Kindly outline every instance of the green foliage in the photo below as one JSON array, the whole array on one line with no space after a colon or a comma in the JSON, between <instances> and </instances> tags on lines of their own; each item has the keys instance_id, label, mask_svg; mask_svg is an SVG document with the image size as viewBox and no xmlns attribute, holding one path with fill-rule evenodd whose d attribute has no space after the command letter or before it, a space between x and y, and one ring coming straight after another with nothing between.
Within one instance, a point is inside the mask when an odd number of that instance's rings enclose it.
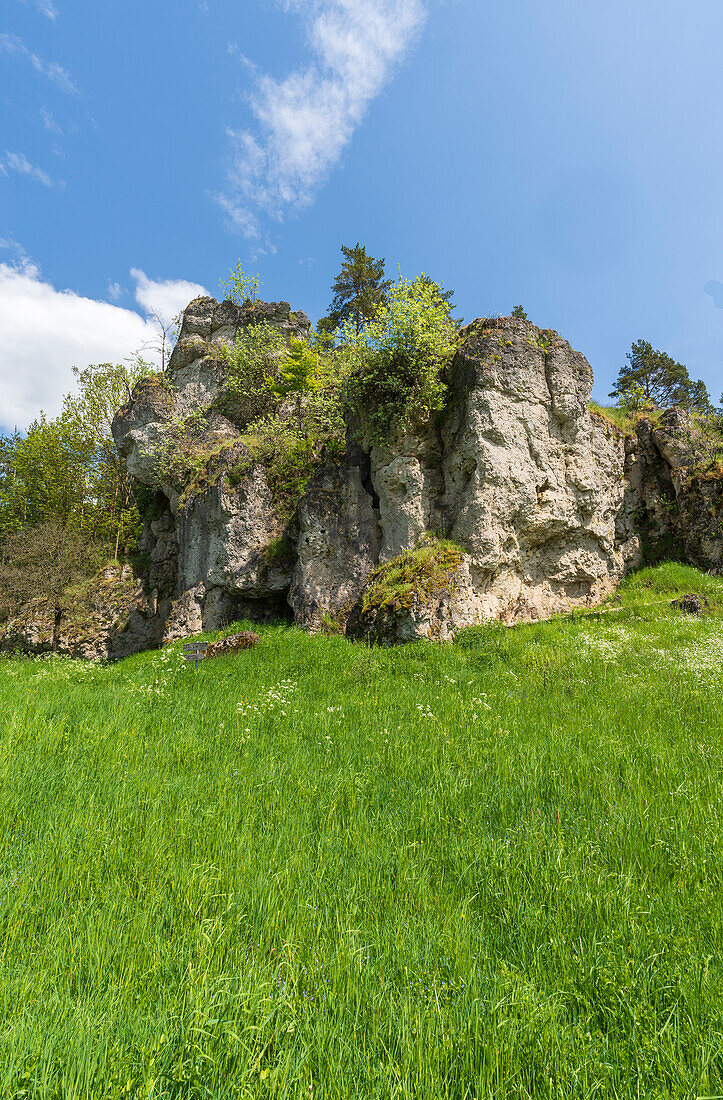
<instances>
[{"instance_id":1,"label":"green foliage","mask_svg":"<svg viewBox=\"0 0 723 1100\"><path fill-rule=\"evenodd\" d=\"M177 416L164 423L162 432L155 441L153 474L156 483L170 486L180 493L185 493L192 481L197 478L210 455L220 448L228 445L227 440L220 444L216 439L209 444L204 438L208 428L207 415L200 409L196 409L189 417Z\"/></svg>"},{"instance_id":2,"label":"green foliage","mask_svg":"<svg viewBox=\"0 0 723 1100\"><path fill-rule=\"evenodd\" d=\"M453 301L454 291L445 289L443 282L437 282L425 273L418 276L416 281L431 290L436 305L442 309L446 310L447 315L451 324L457 329L461 328L463 322L463 318L452 317L452 311L456 308Z\"/></svg>"},{"instance_id":3,"label":"green foliage","mask_svg":"<svg viewBox=\"0 0 723 1100\"><path fill-rule=\"evenodd\" d=\"M591 411L607 421L624 434L633 434L635 426L635 417L631 416L625 409L620 406L603 406L592 400L589 406Z\"/></svg>"},{"instance_id":4,"label":"green foliage","mask_svg":"<svg viewBox=\"0 0 723 1100\"><path fill-rule=\"evenodd\" d=\"M320 461L324 442L321 438L301 433L292 421L272 416L266 422L255 426L255 434L247 437L247 452L229 472L229 482L236 487L240 485L255 463L263 466L272 497L273 507L278 518L285 523L291 519L312 474Z\"/></svg>"},{"instance_id":5,"label":"green foliage","mask_svg":"<svg viewBox=\"0 0 723 1100\"><path fill-rule=\"evenodd\" d=\"M5 1013L0 1038L0 1091L9 1098L302 1098L333 1100L543 1100L678 1100L723 1094L723 966L717 946L722 923L720 797L723 767L720 709L721 581L691 571L678 579L647 571L626 581L619 610L515 628L483 627L464 646L419 644L386 651L281 626L261 628L262 644L234 658L185 667L180 643L106 667L64 660L0 660L0 983ZM711 598L713 613L698 620L668 607L681 585Z\"/></svg>"},{"instance_id":6,"label":"green foliage","mask_svg":"<svg viewBox=\"0 0 723 1100\"><path fill-rule=\"evenodd\" d=\"M522 305L518 305L513 308L511 315L513 317L520 319L528 320L528 315L523 306Z\"/></svg>"},{"instance_id":7,"label":"green foliage","mask_svg":"<svg viewBox=\"0 0 723 1100\"><path fill-rule=\"evenodd\" d=\"M675 361L666 353L655 350L649 342L640 340L633 344L627 356L628 363L620 369L611 397L617 398L622 407L631 412L643 411L647 408L681 405L702 412L709 412L712 408L704 382L691 380L687 368L682 364Z\"/></svg>"},{"instance_id":8,"label":"green foliage","mask_svg":"<svg viewBox=\"0 0 723 1100\"><path fill-rule=\"evenodd\" d=\"M271 541L264 551L263 555L266 562L271 565L282 563L289 560L292 556L294 548L293 543L285 536L281 536Z\"/></svg>"},{"instance_id":9,"label":"green foliage","mask_svg":"<svg viewBox=\"0 0 723 1100\"><path fill-rule=\"evenodd\" d=\"M259 273L249 275L242 269L240 259L234 268L230 269L228 280L219 280L219 285L226 299L233 301L237 305L241 306L247 303L256 301L261 284Z\"/></svg>"},{"instance_id":10,"label":"green foliage","mask_svg":"<svg viewBox=\"0 0 723 1100\"><path fill-rule=\"evenodd\" d=\"M121 549L128 553L134 548L140 528L140 518L135 503L132 481L117 451L109 429L114 414L130 397L133 385L153 372L148 365L139 360L129 365L99 364L73 370L77 388L65 397L61 415L51 421L42 414L24 436L0 437L0 543L8 533L53 517L104 545L117 555Z\"/></svg>"},{"instance_id":11,"label":"green foliage","mask_svg":"<svg viewBox=\"0 0 723 1100\"><path fill-rule=\"evenodd\" d=\"M224 388L216 403L218 408L241 428L274 410L277 401L268 382L280 379L280 367L287 357L286 343L279 331L266 322L245 326L237 335L233 347L225 343L220 345L218 354L226 369Z\"/></svg>"},{"instance_id":12,"label":"green foliage","mask_svg":"<svg viewBox=\"0 0 723 1100\"><path fill-rule=\"evenodd\" d=\"M279 400L283 400L290 396L294 396L299 432L303 431L302 398L318 388L319 354L304 340L291 336L288 357L278 364L278 377L267 377L267 384L272 394Z\"/></svg>"},{"instance_id":13,"label":"green foliage","mask_svg":"<svg viewBox=\"0 0 723 1100\"><path fill-rule=\"evenodd\" d=\"M346 432L343 414L344 383L354 359L347 348L330 349L312 333L310 344L292 337L290 352L274 347L272 362L274 375L264 375L264 390L256 380L257 391L269 411L248 423L245 432L246 452L229 472L231 486L239 486L256 462L264 466L277 515L285 522L291 518L313 472L324 454L335 459L344 453ZM278 404L293 394L295 398L295 416L291 421Z\"/></svg>"},{"instance_id":14,"label":"green foliage","mask_svg":"<svg viewBox=\"0 0 723 1100\"><path fill-rule=\"evenodd\" d=\"M345 259L332 287L333 297L328 316L319 323L323 329L337 328L350 322L356 335L360 333L364 326L375 317L380 307L385 301L391 282L384 279L384 259L377 260L367 255L366 249L357 242L354 248L342 246L341 251Z\"/></svg>"},{"instance_id":15,"label":"green foliage","mask_svg":"<svg viewBox=\"0 0 723 1100\"><path fill-rule=\"evenodd\" d=\"M78 532L56 518L50 518L12 533L5 539L0 564L0 607L12 614L31 601L37 601L41 607L47 605L53 617L52 650L57 652L61 621L68 605L69 589L80 580L93 574L99 566L101 557L100 551Z\"/></svg>"},{"instance_id":16,"label":"green foliage","mask_svg":"<svg viewBox=\"0 0 723 1100\"><path fill-rule=\"evenodd\" d=\"M393 286L385 303L374 318L358 336L349 323L343 333L347 344L356 354L357 366L349 375L347 391L350 403L368 426L373 440L383 442L393 424L409 425L414 419L422 419L443 407L446 389L441 377L443 368L453 350L454 328L450 320L448 303L440 298L434 283L422 276L410 281L401 277Z\"/></svg>"}]
</instances>

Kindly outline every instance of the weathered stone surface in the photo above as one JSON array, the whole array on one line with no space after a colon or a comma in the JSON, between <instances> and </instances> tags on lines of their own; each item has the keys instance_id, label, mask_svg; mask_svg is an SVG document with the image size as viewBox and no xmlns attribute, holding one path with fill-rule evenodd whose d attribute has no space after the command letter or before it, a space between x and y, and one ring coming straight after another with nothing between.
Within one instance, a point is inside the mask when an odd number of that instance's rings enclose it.
<instances>
[{"instance_id":1,"label":"weathered stone surface","mask_svg":"<svg viewBox=\"0 0 723 1100\"><path fill-rule=\"evenodd\" d=\"M113 424L114 438L131 474L144 484L164 491L175 509L177 502L173 499L177 489L169 475L169 459L173 454L173 436L167 433L197 412L206 414L205 423L192 443L199 454L223 442L232 443L240 434L230 421L213 410L213 403L221 393L228 369L220 354L222 345L232 345L238 333L247 327L262 323L270 325L288 339L293 335L305 336L310 328L310 321L302 311L293 312L287 302L269 303L259 302L238 306L230 301L219 303L214 298L202 297L191 302L185 312L180 334L169 361L165 381L156 376L141 381L134 390L132 400L119 410Z\"/></svg>"},{"instance_id":2,"label":"weathered stone surface","mask_svg":"<svg viewBox=\"0 0 723 1100\"><path fill-rule=\"evenodd\" d=\"M695 430L681 413L668 413L656 427L644 420L633 440L588 408L593 375L585 358L555 333L511 317L477 321L463 331L458 353L447 370L448 402L445 411L407 430L393 430L384 445L371 444L362 421L350 426L345 457L326 458L312 478L292 520L287 525L275 516L265 469L248 461L245 476L228 479L228 470L247 455L240 428L243 418L218 405L226 368L218 350L246 325L265 320L287 336L308 332L308 319L283 303L236 305L207 298L190 303L164 386L144 382L115 420L114 434L130 471L158 494L159 505L145 531L143 546L149 556L147 629L166 640L202 629L212 630L236 618L288 615L310 631L330 625L378 638L451 637L458 628L494 618L511 624L598 603L614 590L624 572L647 558L673 553L708 570L721 568L723 481L719 475L701 475ZM460 544L465 555L441 589L394 614L362 621L363 593L375 568L421 545L429 532ZM190 456L167 455L172 424L203 412L203 428L192 441ZM195 461L191 487L171 466Z\"/></svg>"},{"instance_id":3,"label":"weathered stone surface","mask_svg":"<svg viewBox=\"0 0 723 1100\"><path fill-rule=\"evenodd\" d=\"M598 603L613 591L627 569L671 555L713 572L723 572L723 470L711 459L709 439L684 412L670 410L655 424L643 419L632 439L588 408L593 375L585 358L556 334L515 318L480 319L462 331L458 352L447 369L448 401L444 411L408 428L395 427L383 445L368 439L363 417L348 424L346 454L324 456L290 521L275 512L267 471L249 452L243 433L251 415L241 394L231 401L226 386L228 366L221 349L249 325L268 322L286 337L308 334L309 319L284 302L235 304L202 297L189 304L165 377L142 380L113 423L114 438L131 474L150 491L141 547L146 563L142 579L127 574L103 578L119 592L90 614L80 613L62 651L77 655L116 657L240 619L292 618L307 630L346 629L350 634L385 643L423 638L451 639L459 628L492 619L512 624ZM460 546L459 560L405 600L376 603L368 597L381 567L430 546L430 534ZM50 647L50 623L37 606L4 628L2 645L40 652Z\"/></svg>"},{"instance_id":4,"label":"weathered stone surface","mask_svg":"<svg viewBox=\"0 0 723 1100\"><path fill-rule=\"evenodd\" d=\"M307 630L320 630L325 617L342 626L363 586L379 560L381 533L376 497L369 481L369 461L359 448L351 447L342 462L327 460L313 478L300 504L296 537L297 559L291 582L289 601L297 622Z\"/></svg>"},{"instance_id":5,"label":"weathered stone surface","mask_svg":"<svg viewBox=\"0 0 723 1100\"><path fill-rule=\"evenodd\" d=\"M383 532L382 562L417 544L425 531L434 530L455 540L469 551L468 572L475 599L468 602L470 616L501 619L508 622L540 618L571 606L595 604L616 587L626 565L637 553L631 531L617 529L625 498L623 441L612 428L588 412L592 373L585 359L554 333L542 333L529 322L506 318L472 324L464 332L461 348L449 370L450 401L445 415L410 437L393 439L387 448L372 448L372 479L379 498L380 522Z\"/></svg>"},{"instance_id":6,"label":"weathered stone surface","mask_svg":"<svg viewBox=\"0 0 723 1100\"><path fill-rule=\"evenodd\" d=\"M58 654L90 660L115 659L152 647L160 640L147 623L153 619L139 578L130 565L104 568L70 603L60 623ZM53 611L39 600L23 609L22 613L0 626L0 650L22 652L35 655L48 654L52 651Z\"/></svg>"},{"instance_id":7,"label":"weathered stone surface","mask_svg":"<svg viewBox=\"0 0 723 1100\"><path fill-rule=\"evenodd\" d=\"M691 425L688 414L681 410L667 410L657 427L645 418L637 426L637 438L631 443L627 467L630 499L634 508L633 519L641 542L641 557L650 562L672 557L713 573L723 573L723 469L711 458L710 444L700 430Z\"/></svg>"},{"instance_id":8,"label":"weathered stone surface","mask_svg":"<svg viewBox=\"0 0 723 1100\"><path fill-rule=\"evenodd\" d=\"M451 641L459 628L478 622L484 617L484 604L474 585L469 566L469 557L456 547L441 545L426 536L418 549L398 556L374 572L348 619L347 633L377 644L396 644L421 640Z\"/></svg>"}]
</instances>

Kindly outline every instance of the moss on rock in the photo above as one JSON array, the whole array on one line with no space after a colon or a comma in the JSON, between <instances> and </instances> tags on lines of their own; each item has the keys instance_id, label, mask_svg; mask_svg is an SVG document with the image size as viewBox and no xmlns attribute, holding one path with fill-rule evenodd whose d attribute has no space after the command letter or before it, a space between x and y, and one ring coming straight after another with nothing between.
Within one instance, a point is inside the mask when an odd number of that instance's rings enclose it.
<instances>
[{"instance_id":1,"label":"moss on rock","mask_svg":"<svg viewBox=\"0 0 723 1100\"><path fill-rule=\"evenodd\" d=\"M417 603L424 603L448 583L450 575L462 564L464 553L456 544L445 540L428 540L415 550L404 553L379 568L374 572L362 597L361 610L362 615L375 611L391 611L396 612L410 609Z\"/></svg>"}]
</instances>

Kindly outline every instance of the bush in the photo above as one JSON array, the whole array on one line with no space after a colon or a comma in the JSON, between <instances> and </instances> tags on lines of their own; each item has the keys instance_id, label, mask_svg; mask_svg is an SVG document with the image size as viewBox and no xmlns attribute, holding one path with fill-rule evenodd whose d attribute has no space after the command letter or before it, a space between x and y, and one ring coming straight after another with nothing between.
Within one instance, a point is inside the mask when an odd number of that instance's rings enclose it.
<instances>
[{"instance_id":1,"label":"bush","mask_svg":"<svg viewBox=\"0 0 723 1100\"><path fill-rule=\"evenodd\" d=\"M277 515L285 522L291 518L323 453L336 459L343 455L345 447L345 426L343 414L343 381L349 370L349 355L342 349L331 351L316 343L313 349L315 358L314 387L302 392L290 391L296 414L292 419L287 402L278 398L285 388L283 383L278 387L267 374L264 384L272 407L267 413L248 424L245 438L247 452L228 473L231 485L238 486L256 463L263 464ZM278 377L282 375L284 360L277 358L274 365Z\"/></svg>"},{"instance_id":2,"label":"bush","mask_svg":"<svg viewBox=\"0 0 723 1100\"><path fill-rule=\"evenodd\" d=\"M277 517L286 523L290 520L314 470L320 461L323 442L317 438L301 435L291 421L273 417L268 420L261 431L248 439L247 453L229 472L229 481L232 486L238 486L257 462L263 466L272 496L272 501Z\"/></svg>"},{"instance_id":3,"label":"bush","mask_svg":"<svg viewBox=\"0 0 723 1100\"><path fill-rule=\"evenodd\" d=\"M449 305L436 293L434 285L421 276L413 281L400 278L391 290L387 301L363 331L357 335L348 325L343 331L343 338L356 355L357 363L348 380L347 393L350 406L362 417L374 442L383 442L395 421L407 425L416 419L426 418L433 411L443 408L446 389L441 377L444 364L452 353L455 331L449 317Z\"/></svg>"},{"instance_id":4,"label":"bush","mask_svg":"<svg viewBox=\"0 0 723 1100\"><path fill-rule=\"evenodd\" d=\"M269 384L269 379L274 380L279 377L279 366L287 356L286 344L282 335L268 323L261 323L247 327L237 334L234 345L222 344L219 349L219 360L226 365L227 371L222 393L215 403L215 407L241 428L274 410L278 402Z\"/></svg>"}]
</instances>

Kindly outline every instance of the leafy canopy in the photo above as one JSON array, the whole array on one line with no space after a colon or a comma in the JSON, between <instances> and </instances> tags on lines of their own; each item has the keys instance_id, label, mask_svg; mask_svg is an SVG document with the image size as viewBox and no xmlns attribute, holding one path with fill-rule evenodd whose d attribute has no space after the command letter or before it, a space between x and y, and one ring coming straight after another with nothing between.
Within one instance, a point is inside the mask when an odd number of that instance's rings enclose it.
<instances>
[{"instance_id":1,"label":"leafy canopy","mask_svg":"<svg viewBox=\"0 0 723 1100\"><path fill-rule=\"evenodd\" d=\"M242 269L240 259L235 267L231 269L227 280L219 280L219 285L224 294L225 298L240 306L247 302L252 302L256 301L261 284L259 273L248 274Z\"/></svg>"},{"instance_id":2,"label":"leafy canopy","mask_svg":"<svg viewBox=\"0 0 723 1100\"><path fill-rule=\"evenodd\" d=\"M101 561L100 553L81 534L57 518L51 518L31 527L26 527L11 534L4 543L2 566L0 570L0 603L13 612L34 599L50 607L54 618L52 649L57 652L61 619L68 605L68 589L96 571Z\"/></svg>"},{"instance_id":3,"label":"leafy canopy","mask_svg":"<svg viewBox=\"0 0 723 1100\"><path fill-rule=\"evenodd\" d=\"M296 400L296 412L299 430L303 430L302 404L302 396L318 388L319 354L311 348L307 342L291 335L289 356L279 364L277 378L269 377L266 382L274 396L281 401L292 395Z\"/></svg>"},{"instance_id":4,"label":"leafy canopy","mask_svg":"<svg viewBox=\"0 0 723 1100\"><path fill-rule=\"evenodd\" d=\"M29 428L27 434L0 437L0 542L11 532L56 517L65 525L108 547L129 549L136 540L140 527L140 518L135 502L133 481L119 456L109 427L117 409L129 399L133 386L152 371L142 360L129 364L98 364L74 370L76 390L65 396L60 417L50 420L43 413Z\"/></svg>"}]
</instances>

